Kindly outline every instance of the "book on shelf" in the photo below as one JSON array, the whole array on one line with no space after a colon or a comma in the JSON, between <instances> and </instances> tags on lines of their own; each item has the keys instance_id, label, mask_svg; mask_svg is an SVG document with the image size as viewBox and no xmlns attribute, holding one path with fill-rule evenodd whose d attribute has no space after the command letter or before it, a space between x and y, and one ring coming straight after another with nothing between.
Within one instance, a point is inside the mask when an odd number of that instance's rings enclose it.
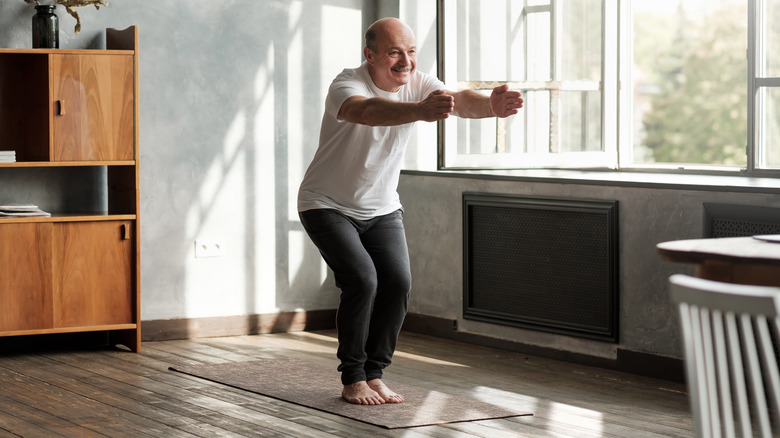
<instances>
[{"instance_id":1,"label":"book on shelf","mask_svg":"<svg viewBox=\"0 0 780 438\"><path fill-rule=\"evenodd\" d=\"M12 163L16 161L16 156L15 151L11 150L0 150L0 163Z\"/></svg>"},{"instance_id":2,"label":"book on shelf","mask_svg":"<svg viewBox=\"0 0 780 438\"><path fill-rule=\"evenodd\" d=\"M29 204L10 204L6 205L0 205L0 217L50 217L51 214L42 210L35 205Z\"/></svg>"}]
</instances>

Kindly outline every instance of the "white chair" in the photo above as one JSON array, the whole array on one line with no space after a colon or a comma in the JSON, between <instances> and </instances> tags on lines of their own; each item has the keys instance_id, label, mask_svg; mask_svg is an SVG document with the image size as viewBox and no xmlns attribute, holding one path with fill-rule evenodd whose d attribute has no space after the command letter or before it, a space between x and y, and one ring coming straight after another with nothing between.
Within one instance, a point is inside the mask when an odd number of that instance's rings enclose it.
<instances>
[{"instance_id":1,"label":"white chair","mask_svg":"<svg viewBox=\"0 0 780 438\"><path fill-rule=\"evenodd\" d=\"M670 279L671 298L679 307L684 345L687 383L697 437L715 438L722 437L780 436L780 375L778 368L777 352L772 341L772 335L780 339L780 287L751 286L717 282L683 275L673 275Z\"/></svg>"}]
</instances>

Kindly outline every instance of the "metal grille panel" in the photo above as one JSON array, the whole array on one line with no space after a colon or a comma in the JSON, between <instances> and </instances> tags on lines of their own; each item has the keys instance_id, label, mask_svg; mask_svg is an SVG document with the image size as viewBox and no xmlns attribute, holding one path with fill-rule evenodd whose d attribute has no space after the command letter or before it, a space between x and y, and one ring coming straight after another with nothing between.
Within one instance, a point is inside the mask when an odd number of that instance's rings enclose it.
<instances>
[{"instance_id":1,"label":"metal grille panel","mask_svg":"<svg viewBox=\"0 0 780 438\"><path fill-rule=\"evenodd\" d=\"M769 234L780 234L780 224L775 224L759 223L743 220L732 220L719 218L712 221L712 237L739 237Z\"/></svg>"},{"instance_id":2,"label":"metal grille panel","mask_svg":"<svg viewBox=\"0 0 780 438\"><path fill-rule=\"evenodd\" d=\"M739 237L772 234L780 234L780 208L739 205L704 203L704 238Z\"/></svg>"},{"instance_id":3,"label":"metal grille panel","mask_svg":"<svg viewBox=\"0 0 780 438\"><path fill-rule=\"evenodd\" d=\"M613 202L528 198L478 194L465 194L464 199L464 274L464 318L613 341L617 341L617 290L616 223L617 205Z\"/></svg>"}]
</instances>

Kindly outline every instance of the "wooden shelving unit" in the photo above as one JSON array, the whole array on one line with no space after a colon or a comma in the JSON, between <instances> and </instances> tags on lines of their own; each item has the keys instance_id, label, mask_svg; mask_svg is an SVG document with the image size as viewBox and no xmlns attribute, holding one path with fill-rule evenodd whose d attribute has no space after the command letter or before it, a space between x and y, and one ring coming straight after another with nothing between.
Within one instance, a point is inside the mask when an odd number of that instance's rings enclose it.
<instances>
[{"instance_id":1,"label":"wooden shelving unit","mask_svg":"<svg viewBox=\"0 0 780 438\"><path fill-rule=\"evenodd\" d=\"M134 25L124 30L106 29L106 50L0 49L0 146L13 145L17 162L0 164L0 174L11 169L36 168L45 172L64 167L88 170L97 167L105 168L103 211L69 211L68 204L48 217L24 217L0 218L0 337L11 336L106 331L111 343L124 345L134 351L140 351L140 252L138 110L138 29Z\"/></svg>"}]
</instances>

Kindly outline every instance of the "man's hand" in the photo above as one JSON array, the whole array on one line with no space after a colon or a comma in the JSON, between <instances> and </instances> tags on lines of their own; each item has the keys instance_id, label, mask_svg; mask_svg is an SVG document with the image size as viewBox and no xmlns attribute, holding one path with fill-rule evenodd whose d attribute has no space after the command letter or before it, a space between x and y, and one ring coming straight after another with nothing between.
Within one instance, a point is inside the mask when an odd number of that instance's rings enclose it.
<instances>
[{"instance_id":1,"label":"man's hand","mask_svg":"<svg viewBox=\"0 0 780 438\"><path fill-rule=\"evenodd\" d=\"M446 119L454 109L454 100L453 96L446 94L444 90L436 90L423 100L418 103L420 114L420 120L430 122Z\"/></svg>"},{"instance_id":2,"label":"man's hand","mask_svg":"<svg viewBox=\"0 0 780 438\"><path fill-rule=\"evenodd\" d=\"M509 91L507 83L494 88L490 96L490 108L494 115L501 118L504 118L517 113L519 109L523 107L523 100L519 91Z\"/></svg>"}]
</instances>

